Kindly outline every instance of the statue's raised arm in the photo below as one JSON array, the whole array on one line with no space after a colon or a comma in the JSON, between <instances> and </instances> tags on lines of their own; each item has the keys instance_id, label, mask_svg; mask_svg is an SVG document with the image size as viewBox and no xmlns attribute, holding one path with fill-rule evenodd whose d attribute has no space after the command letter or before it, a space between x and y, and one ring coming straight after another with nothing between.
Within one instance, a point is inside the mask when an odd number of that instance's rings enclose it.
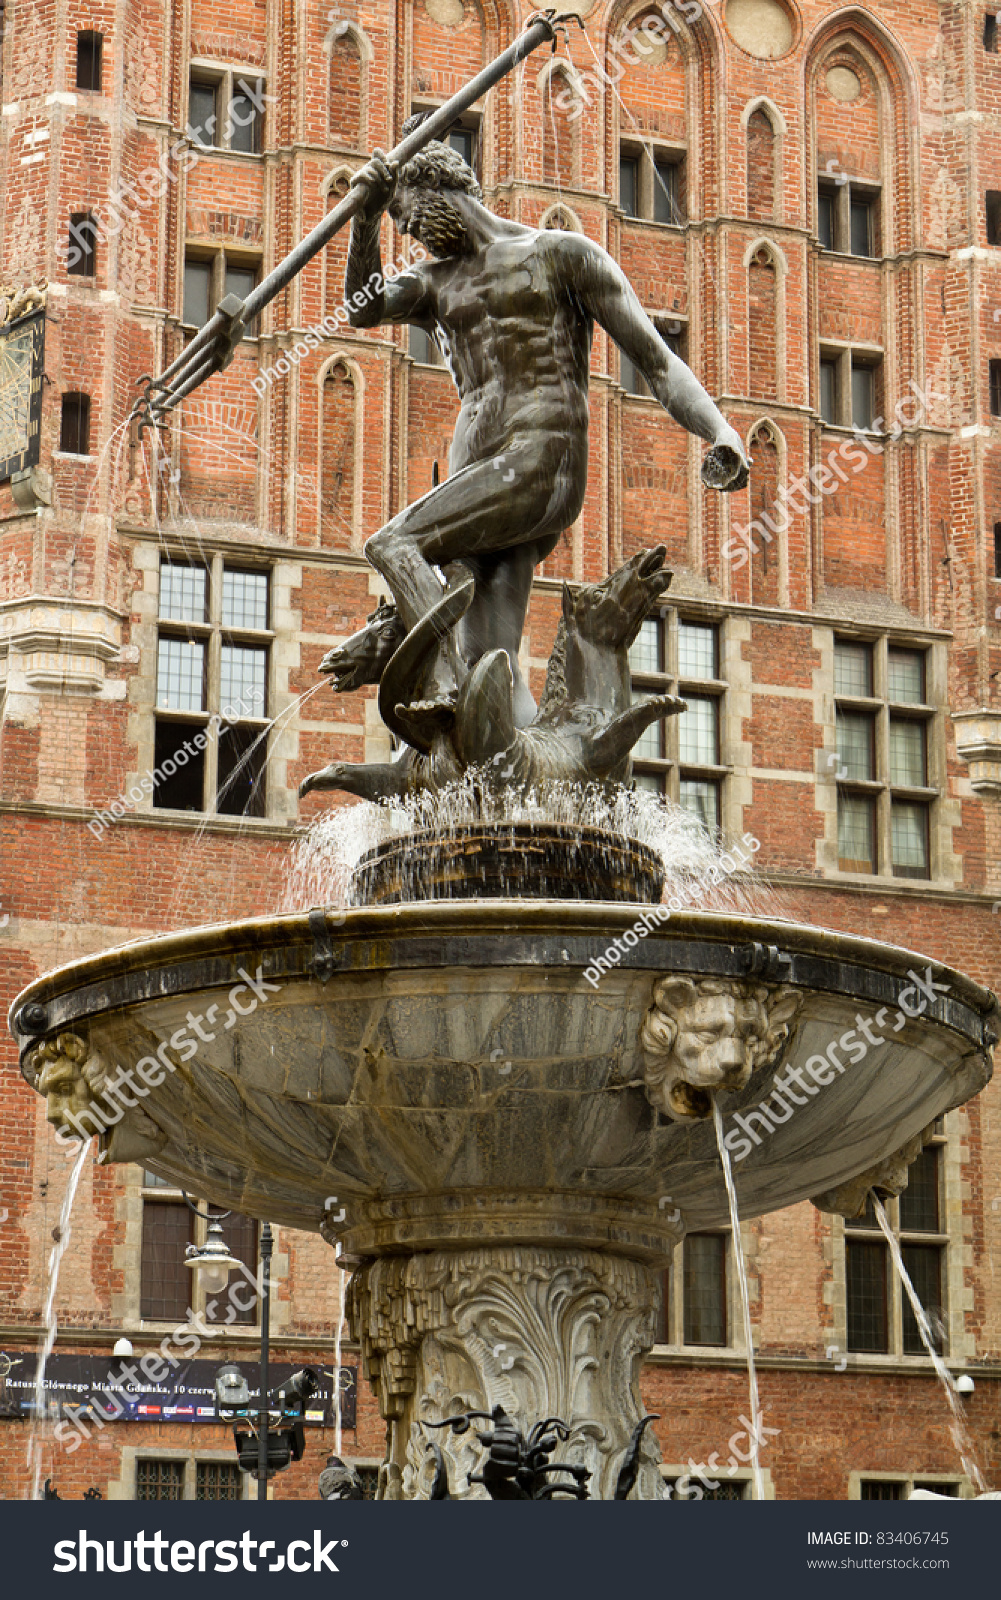
<instances>
[{"instance_id":1,"label":"statue's raised arm","mask_svg":"<svg viewBox=\"0 0 1001 1600\"><path fill-rule=\"evenodd\" d=\"M678 424L713 445L703 462L702 475L707 486L730 493L742 489L748 481L749 465L740 437L724 418L688 365L674 354L643 309L636 294L620 267L602 247L578 234L563 237L560 257L568 291L577 296L585 310L608 334L644 376L653 394Z\"/></svg>"}]
</instances>

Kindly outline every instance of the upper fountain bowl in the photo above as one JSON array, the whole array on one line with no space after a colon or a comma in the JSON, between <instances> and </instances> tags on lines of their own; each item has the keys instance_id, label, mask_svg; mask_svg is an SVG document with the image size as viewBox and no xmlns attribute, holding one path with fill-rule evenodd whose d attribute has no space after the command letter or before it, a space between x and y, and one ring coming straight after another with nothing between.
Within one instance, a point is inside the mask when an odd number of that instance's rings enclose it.
<instances>
[{"instance_id":1,"label":"upper fountain bowl","mask_svg":"<svg viewBox=\"0 0 1001 1600\"><path fill-rule=\"evenodd\" d=\"M660 902L666 875L661 857L649 846L599 827L498 821L444 828L427 829L392 838L364 855L355 868L351 884L352 903L363 906L449 900L510 898L516 891L519 898L568 901L636 901L651 905Z\"/></svg>"},{"instance_id":2,"label":"upper fountain bowl","mask_svg":"<svg viewBox=\"0 0 1001 1600\"><path fill-rule=\"evenodd\" d=\"M207 927L118 948L50 972L21 993L10 1014L27 1080L47 1096L50 1122L100 1134L104 1159L138 1162L223 1206L340 1238L348 1259L455 1244L546 1241L609 1250L663 1265L682 1230L726 1225L728 1207L708 1109L715 1091L724 1119L742 1214L749 1217L832 1192L893 1154L986 1084L999 1021L996 998L962 975L912 953L820 929L705 913L679 914L645 930L635 906L494 900L314 912Z\"/></svg>"}]
</instances>

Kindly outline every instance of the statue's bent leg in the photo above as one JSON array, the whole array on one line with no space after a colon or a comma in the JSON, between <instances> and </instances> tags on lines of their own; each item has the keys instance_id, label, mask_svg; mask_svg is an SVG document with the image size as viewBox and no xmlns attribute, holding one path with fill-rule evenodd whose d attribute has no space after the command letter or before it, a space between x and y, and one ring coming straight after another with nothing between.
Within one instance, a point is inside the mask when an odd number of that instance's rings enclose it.
<instances>
[{"instance_id":1,"label":"statue's bent leg","mask_svg":"<svg viewBox=\"0 0 1001 1600\"><path fill-rule=\"evenodd\" d=\"M405 624L410 630L441 597L442 587L435 566L527 545L563 531L579 513L585 479L561 435L524 435L519 435L503 454L465 467L396 516L367 542L364 554L390 586Z\"/></svg>"}]
</instances>

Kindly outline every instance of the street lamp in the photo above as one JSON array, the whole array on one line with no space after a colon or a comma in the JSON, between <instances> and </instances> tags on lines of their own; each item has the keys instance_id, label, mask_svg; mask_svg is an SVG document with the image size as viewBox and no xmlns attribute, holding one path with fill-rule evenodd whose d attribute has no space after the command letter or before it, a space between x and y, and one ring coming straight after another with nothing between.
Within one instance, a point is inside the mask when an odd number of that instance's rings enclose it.
<instances>
[{"instance_id":1,"label":"street lamp","mask_svg":"<svg viewBox=\"0 0 1001 1600\"><path fill-rule=\"evenodd\" d=\"M224 1240L219 1218L206 1218L209 1223L205 1243L200 1246L190 1244L186 1246L186 1265L197 1273L200 1282L207 1293L213 1295L225 1289L230 1271L244 1265L232 1256ZM196 1215L203 1216L196 1208L192 1206ZM228 1216L230 1212L223 1212L222 1216Z\"/></svg>"},{"instance_id":2,"label":"street lamp","mask_svg":"<svg viewBox=\"0 0 1001 1600\"><path fill-rule=\"evenodd\" d=\"M261 1321L260 1386L258 1417L258 1501L267 1500L269 1411L268 1402L270 1311L270 1266L273 1249L273 1238L269 1222L265 1221L261 1225L260 1240L261 1275L260 1280ZM182 1191L190 1209L209 1224L205 1243L201 1247L189 1244L186 1248L186 1264L200 1274L200 1280L208 1293L217 1295L225 1288L230 1270L244 1265L230 1254L222 1235L221 1222L230 1212L224 1211L214 1218L198 1210L187 1194Z\"/></svg>"}]
</instances>

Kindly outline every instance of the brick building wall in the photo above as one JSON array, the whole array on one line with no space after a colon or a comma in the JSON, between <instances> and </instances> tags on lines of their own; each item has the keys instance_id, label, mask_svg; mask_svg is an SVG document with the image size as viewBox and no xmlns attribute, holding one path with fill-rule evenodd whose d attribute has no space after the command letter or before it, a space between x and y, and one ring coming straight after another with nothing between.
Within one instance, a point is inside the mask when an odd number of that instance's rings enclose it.
<instances>
[{"instance_id":1,"label":"brick building wall","mask_svg":"<svg viewBox=\"0 0 1001 1600\"><path fill-rule=\"evenodd\" d=\"M726 499L701 488L701 450L645 395L626 393L618 351L599 328L593 342L589 485L583 511L541 571L524 641L525 672L538 693L557 621L561 580L594 580L643 545L667 544L676 614L719 632L721 824L761 840L758 866L796 916L923 950L996 987L1001 955L1001 617L1001 439L989 363L1001 359L1001 251L992 244L989 192L1001 189L1001 57L985 46L988 4L898 0L856 8L767 0L673 6L638 48L618 48L651 7L597 0L554 61L541 50L467 118L487 202L507 218L579 229L609 249L753 451L751 488ZM0 160L0 280L14 288L48 279L38 502L24 506L0 483L0 965L5 1002L48 967L141 935L279 907L289 842L330 800L295 798L299 780L329 760L381 759L389 748L371 689L336 698L323 689L292 713L325 651L360 625L382 588L360 554L365 539L444 470L457 407L450 379L401 328L305 336L340 307L346 243L336 239L262 315L258 332L156 439L125 426L139 373L160 371L184 345L186 260L215 300L232 274L265 272L328 211L373 146L391 147L410 109L438 104L509 41L529 10L506 0L86 0L5 0L3 15ZM846 1348L844 1226L804 1206L745 1227L766 1421L781 1431L764 1456L778 1496L848 1496L861 1475L956 1473L943 1399L922 1358L891 1353L836 1362ZM271 718L263 815L244 818L128 801L115 821L87 828L155 766L161 554L268 576L266 712ZM927 877L894 874L890 788L880 798L874 871L845 871L838 842L835 641L924 653L927 717ZM949 1358L977 1374L969 1421L989 1479L999 1471L1001 1316L992 1269L1001 1227L997 1088L947 1119L943 1164ZM1 1043L0 1347L29 1350L38 1336L49 1246L68 1170L8 1044ZM57 1301L61 1349L105 1351L123 1330L142 1351L163 1336L138 1317L139 1169L86 1169ZM643 1380L668 1465L707 1461L738 1427L746 1396L739 1348L703 1351L675 1339L654 1351ZM339 1306L330 1253L315 1237L280 1233L277 1355L331 1361ZM232 1450L222 1430L118 1423L46 1461L63 1495L131 1492L122 1451ZM0 1493L25 1494L25 1428L0 1420ZM364 1385L346 1454L377 1460L382 1426ZM70 216L91 212L98 224L94 275L71 273ZM60 448L66 396L89 396L87 448ZM77 86L77 32L103 36L100 87ZM248 150L230 113L242 79L265 109ZM215 91L218 121L210 139L191 137L191 84ZM322 1445L276 1484L278 1496L312 1494ZM657 171L675 169L676 216L657 221ZM202 782L210 805L226 753L210 738ZM852 435L866 385L883 434ZM623 206L621 160L637 163L636 217ZM852 251L853 202L865 209L870 252ZM385 222L384 261L408 251ZM215 1341L221 1353L251 1348L236 1336Z\"/></svg>"}]
</instances>

